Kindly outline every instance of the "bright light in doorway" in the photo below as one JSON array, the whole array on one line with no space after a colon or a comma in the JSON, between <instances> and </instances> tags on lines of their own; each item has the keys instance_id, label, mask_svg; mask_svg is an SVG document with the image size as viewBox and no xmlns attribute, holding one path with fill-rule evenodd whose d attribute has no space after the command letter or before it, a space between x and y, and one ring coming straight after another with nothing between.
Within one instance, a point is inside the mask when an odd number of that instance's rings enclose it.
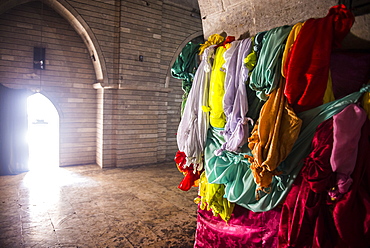
<instances>
[{"instance_id":1,"label":"bright light in doorway","mask_svg":"<svg viewBox=\"0 0 370 248\"><path fill-rule=\"evenodd\" d=\"M59 115L55 107L49 99L40 93L36 93L28 98L27 102L28 120L28 132L29 154L29 167L31 171L36 171L45 172L59 167Z\"/></svg>"}]
</instances>

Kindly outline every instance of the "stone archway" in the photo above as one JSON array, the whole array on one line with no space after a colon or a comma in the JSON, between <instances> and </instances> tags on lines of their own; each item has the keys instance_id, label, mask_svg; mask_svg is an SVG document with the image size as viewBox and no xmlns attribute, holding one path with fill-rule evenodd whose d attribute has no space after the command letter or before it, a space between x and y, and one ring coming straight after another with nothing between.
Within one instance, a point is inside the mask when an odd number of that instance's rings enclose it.
<instances>
[{"instance_id":1,"label":"stone archway","mask_svg":"<svg viewBox=\"0 0 370 248\"><path fill-rule=\"evenodd\" d=\"M96 76L96 83L99 83L103 85L108 85L108 78L106 66L105 62L104 57L101 50L96 38L90 28L83 19L73 7L64 0L37 0L45 4L46 4L54 10L64 18L75 30L80 36L84 42L89 52L92 61ZM36 1L34 0L3 0L0 4L0 14L16 6L29 2Z\"/></svg>"},{"instance_id":2,"label":"stone archway","mask_svg":"<svg viewBox=\"0 0 370 248\"><path fill-rule=\"evenodd\" d=\"M199 31L189 36L185 39L183 41L178 47L173 56L170 63L167 71L165 84L165 88L167 88L169 87L169 83L171 75L171 70L172 66L181 52L183 48L184 48L187 43L195 38L203 35L203 32L201 31Z\"/></svg>"}]
</instances>

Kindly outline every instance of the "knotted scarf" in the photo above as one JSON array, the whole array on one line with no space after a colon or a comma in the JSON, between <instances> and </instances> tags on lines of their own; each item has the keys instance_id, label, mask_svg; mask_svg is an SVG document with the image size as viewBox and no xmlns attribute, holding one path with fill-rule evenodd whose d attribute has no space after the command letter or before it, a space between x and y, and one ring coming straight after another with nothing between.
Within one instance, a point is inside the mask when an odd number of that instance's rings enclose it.
<instances>
[{"instance_id":1,"label":"knotted scarf","mask_svg":"<svg viewBox=\"0 0 370 248\"><path fill-rule=\"evenodd\" d=\"M281 75L281 57L284 50L285 45L285 41L291 30L292 26L280 26L272 29L266 32L263 37L261 50L258 56L257 64L253 70L251 74L250 82L249 87L256 91L256 95L262 100L266 101L268 97L267 95L271 93L277 86L279 82Z\"/></svg>"}]
</instances>

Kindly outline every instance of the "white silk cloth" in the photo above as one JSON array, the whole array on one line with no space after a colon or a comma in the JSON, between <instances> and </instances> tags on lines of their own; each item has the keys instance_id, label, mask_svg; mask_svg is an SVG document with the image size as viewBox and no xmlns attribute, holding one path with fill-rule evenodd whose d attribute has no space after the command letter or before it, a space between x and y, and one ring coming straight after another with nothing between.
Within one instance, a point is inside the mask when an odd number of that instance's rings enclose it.
<instances>
[{"instance_id":1,"label":"white silk cloth","mask_svg":"<svg viewBox=\"0 0 370 248\"><path fill-rule=\"evenodd\" d=\"M177 132L177 142L179 151L184 152L186 156L186 162L185 167L193 164L194 170L202 170L203 166L203 157L205 144L207 136L207 131L209 127L209 111L208 100L209 84L212 66L211 59L214 54L215 45L206 48L202 56L202 60L195 74L191 90L190 90L183 114Z\"/></svg>"}]
</instances>

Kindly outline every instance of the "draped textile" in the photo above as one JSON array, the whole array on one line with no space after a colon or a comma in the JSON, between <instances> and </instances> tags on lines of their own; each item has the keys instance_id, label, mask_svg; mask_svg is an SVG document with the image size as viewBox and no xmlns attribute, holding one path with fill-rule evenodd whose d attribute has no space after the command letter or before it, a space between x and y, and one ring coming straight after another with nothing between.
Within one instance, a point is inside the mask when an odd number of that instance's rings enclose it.
<instances>
[{"instance_id":1,"label":"draped textile","mask_svg":"<svg viewBox=\"0 0 370 248\"><path fill-rule=\"evenodd\" d=\"M185 106L183 115L178 127L177 134L177 142L179 151L186 153L186 162L185 166L189 166L193 164L195 170L202 170L203 166L203 156L204 146L206 139L207 131L209 124L209 113L203 111L201 106L208 106L208 91L211 68L211 64L210 60L214 52L214 46L209 46L204 52L202 56L202 60L194 77L193 85L189 93L189 96Z\"/></svg>"},{"instance_id":2,"label":"draped textile","mask_svg":"<svg viewBox=\"0 0 370 248\"><path fill-rule=\"evenodd\" d=\"M27 98L32 93L26 90L14 89L6 87L0 84L0 175L5 175L16 174L28 171L28 144L26 138L28 126L27 111Z\"/></svg>"},{"instance_id":3,"label":"draped textile","mask_svg":"<svg viewBox=\"0 0 370 248\"><path fill-rule=\"evenodd\" d=\"M282 60L281 73L283 77L286 77L287 65L287 63L286 63L288 55L291 50L294 43L304 23L298 22L292 28L287 38L284 51L283 53Z\"/></svg>"},{"instance_id":4,"label":"draped textile","mask_svg":"<svg viewBox=\"0 0 370 248\"><path fill-rule=\"evenodd\" d=\"M240 206L236 205L231 218L227 223L219 217L214 217L211 211L198 209L197 224L194 247L197 248L242 248L246 247L251 248L268 248L277 247L278 241L277 236L280 217L280 209L278 208L265 212L259 213L255 213Z\"/></svg>"},{"instance_id":5,"label":"draped textile","mask_svg":"<svg viewBox=\"0 0 370 248\"><path fill-rule=\"evenodd\" d=\"M259 57L262 49L264 38L265 34L266 36L267 31L263 31L258 33L257 33L254 39L253 51L256 52L257 59Z\"/></svg>"},{"instance_id":6,"label":"draped textile","mask_svg":"<svg viewBox=\"0 0 370 248\"><path fill-rule=\"evenodd\" d=\"M214 127L222 128L225 126L226 118L224 112L222 103L225 91L224 88L225 75L225 71L223 67L225 61L223 56L227 49L223 46L219 46L216 50L212 67L212 70L210 78L209 95L209 101L208 99L210 110L209 108L210 115L210 125Z\"/></svg>"},{"instance_id":7,"label":"draped textile","mask_svg":"<svg viewBox=\"0 0 370 248\"><path fill-rule=\"evenodd\" d=\"M355 168L351 176L353 179L353 183L349 191L335 204L333 212L334 222L338 233L341 240L345 243L347 247L353 248L362 247L367 247L370 243L370 168L369 164L370 158L370 123L367 119L361 130L361 134L358 149L356 164Z\"/></svg>"},{"instance_id":8,"label":"draped textile","mask_svg":"<svg viewBox=\"0 0 370 248\"><path fill-rule=\"evenodd\" d=\"M347 193L353 181L351 175L355 167L358 149L358 144L361 133L361 129L367 117L365 110L355 104L351 104L333 117L334 127L334 140L333 149L330 161L333 171L336 172L336 189L330 192L331 198L337 198L342 196L340 195Z\"/></svg>"},{"instance_id":9,"label":"draped textile","mask_svg":"<svg viewBox=\"0 0 370 248\"><path fill-rule=\"evenodd\" d=\"M254 127L251 135L248 140L248 146L251 150L253 156L248 156L255 181L259 188L256 190L261 190L268 192L273 176L281 173L276 170L278 166L289 154L299 134L302 122L296 115L287 102L284 95L284 80L282 77L279 87L273 92L271 94L269 98L263 106L260 113L260 117Z\"/></svg>"},{"instance_id":10,"label":"draped textile","mask_svg":"<svg viewBox=\"0 0 370 248\"><path fill-rule=\"evenodd\" d=\"M227 36L224 41L216 46L218 48L220 46L222 46L227 49L230 47L230 42L231 44L234 40L235 42L235 36Z\"/></svg>"},{"instance_id":11,"label":"draped textile","mask_svg":"<svg viewBox=\"0 0 370 248\"><path fill-rule=\"evenodd\" d=\"M231 44L236 47L232 54L225 54L225 56L229 57L226 69L225 92L223 103L224 110L226 117L226 125L223 133L225 137L225 142L220 150L217 151L218 155L223 150L238 152L240 151L240 147L245 144L249 136L249 128L248 123L251 119L247 117L248 107L248 101L246 87L246 82L248 78L248 74L249 70L244 66L243 61L247 54L249 54L251 50L251 39L245 39L238 43L234 42Z\"/></svg>"},{"instance_id":12,"label":"draped textile","mask_svg":"<svg viewBox=\"0 0 370 248\"><path fill-rule=\"evenodd\" d=\"M257 52L253 49L254 45L255 36L250 38L251 42L251 48L252 46L250 53L245 57L243 62L244 62L245 67L248 69L248 74L250 75L255 67L257 63Z\"/></svg>"},{"instance_id":13,"label":"draped textile","mask_svg":"<svg viewBox=\"0 0 370 248\"><path fill-rule=\"evenodd\" d=\"M324 94L323 101L324 104L335 100L335 98L333 90L332 80L330 70L329 72L327 86Z\"/></svg>"},{"instance_id":14,"label":"draped textile","mask_svg":"<svg viewBox=\"0 0 370 248\"><path fill-rule=\"evenodd\" d=\"M204 44L200 44L199 53L199 55L202 55L206 48L207 48L213 45L217 45L223 42L225 38L218 34L214 34L210 36L209 35L207 42L206 40Z\"/></svg>"},{"instance_id":15,"label":"draped textile","mask_svg":"<svg viewBox=\"0 0 370 248\"><path fill-rule=\"evenodd\" d=\"M235 205L234 203L230 203L224 196L224 190L225 186L222 184L212 184L208 183L207 178L204 172L200 175L199 191L198 196L200 197L195 199L195 203L199 203L199 208L203 210L206 209L211 210L214 216L219 216L225 221L229 221Z\"/></svg>"},{"instance_id":16,"label":"draped textile","mask_svg":"<svg viewBox=\"0 0 370 248\"><path fill-rule=\"evenodd\" d=\"M364 93L363 100L362 98L361 104L366 112L369 120L370 120L370 93L368 92L366 93Z\"/></svg>"},{"instance_id":17,"label":"draped textile","mask_svg":"<svg viewBox=\"0 0 370 248\"><path fill-rule=\"evenodd\" d=\"M209 183L225 184L225 195L228 200L255 212L259 212L271 210L279 204L285 198L291 187L302 166L301 160L309 154L311 147L311 141L318 125L338 113L351 103L356 103L364 92L370 92L370 85L366 85L359 91L342 98L301 113L297 116L303 121L302 124L301 132L290 153L286 159L278 166L278 170L283 172L281 175L273 177L270 187L270 194L260 192L260 199L256 201L255 192L257 188L250 168L250 164L247 159L244 159L244 155L251 155L251 153L237 154L225 151L219 156L214 156L214 151L220 148L222 143L224 143L224 138L220 133L221 129L210 128L208 132L207 141L204 154L206 175Z\"/></svg>"},{"instance_id":18,"label":"draped textile","mask_svg":"<svg viewBox=\"0 0 370 248\"><path fill-rule=\"evenodd\" d=\"M181 110L181 115L182 115L189 92L191 88L193 79L198 65L198 52L200 45L195 43L189 42L182 50L178 57L174 63L171 69L171 76L178 79L182 79L182 89L184 92L182 99Z\"/></svg>"},{"instance_id":19,"label":"draped textile","mask_svg":"<svg viewBox=\"0 0 370 248\"><path fill-rule=\"evenodd\" d=\"M330 63L330 56L332 48L340 47L340 43L349 31L354 21L354 17L350 11L343 5L338 5L331 8L327 16L323 18L315 19L308 19L301 29L295 42L287 58L286 84L284 93L287 97L289 103L297 113L314 108L323 104L323 98L327 83Z\"/></svg>"},{"instance_id":20,"label":"draped textile","mask_svg":"<svg viewBox=\"0 0 370 248\"><path fill-rule=\"evenodd\" d=\"M185 166L187 162L185 153L183 152L178 151L175 156L174 162L175 160L178 170L182 173L183 173L184 177L180 183L179 182L178 188L184 191L187 191L191 189L191 187L198 187L199 183L200 173L200 171L194 171L194 165L192 164Z\"/></svg>"},{"instance_id":21,"label":"draped textile","mask_svg":"<svg viewBox=\"0 0 370 248\"><path fill-rule=\"evenodd\" d=\"M257 64L257 59L259 54L262 47L261 43L263 39L263 37L266 32L265 30L265 32L261 32L256 35L255 37L251 37L252 44L252 51L245 57L244 61L245 67L249 70L248 75L248 79L246 83L247 85L246 89L248 104L248 117L252 119L254 124L255 123L259 116L260 111L265 101L257 97L256 92L249 87L250 77L251 74L253 70ZM252 126L250 126L248 132L250 132L252 128Z\"/></svg>"},{"instance_id":22,"label":"draped textile","mask_svg":"<svg viewBox=\"0 0 370 248\"><path fill-rule=\"evenodd\" d=\"M251 74L250 79L249 87L256 91L256 95L262 100L266 101L269 95L277 86L281 77L281 57L284 50L285 45L284 43L291 30L292 26L280 26L272 29L266 32L263 37L261 50L258 56L257 64Z\"/></svg>"},{"instance_id":23,"label":"draped textile","mask_svg":"<svg viewBox=\"0 0 370 248\"><path fill-rule=\"evenodd\" d=\"M312 152L305 158L303 167L292 186L292 188L288 194L283 205L279 228L279 248L292 247L326 247L324 248L336 247L338 236L335 230L334 222L327 204L327 192L334 183L335 175L331 169L330 160L333 144L333 118L330 118L319 125L312 141Z\"/></svg>"}]
</instances>

